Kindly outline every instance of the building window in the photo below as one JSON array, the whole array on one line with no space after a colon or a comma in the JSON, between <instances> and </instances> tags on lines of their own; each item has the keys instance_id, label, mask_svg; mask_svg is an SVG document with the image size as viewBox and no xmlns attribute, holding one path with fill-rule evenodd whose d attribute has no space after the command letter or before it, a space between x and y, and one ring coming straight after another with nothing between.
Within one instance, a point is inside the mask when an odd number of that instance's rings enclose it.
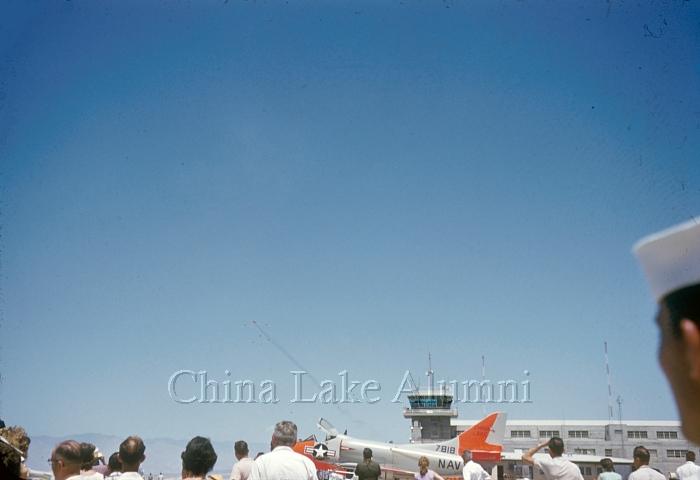
<instances>
[{"instance_id":1,"label":"building window","mask_svg":"<svg viewBox=\"0 0 700 480\"><path fill-rule=\"evenodd\" d=\"M606 457L610 457L613 456L613 450L611 449L605 449L605 455Z\"/></svg>"},{"instance_id":2,"label":"building window","mask_svg":"<svg viewBox=\"0 0 700 480\"><path fill-rule=\"evenodd\" d=\"M669 449L671 450L667 450L667 457L670 458L684 458L686 454L687 450L675 449Z\"/></svg>"},{"instance_id":3,"label":"building window","mask_svg":"<svg viewBox=\"0 0 700 480\"><path fill-rule=\"evenodd\" d=\"M650 456L650 457L654 457L654 458L658 457L658 453L657 449L648 449Z\"/></svg>"},{"instance_id":4,"label":"building window","mask_svg":"<svg viewBox=\"0 0 700 480\"><path fill-rule=\"evenodd\" d=\"M628 431L626 436L630 439L644 439L648 438L647 433L647 431Z\"/></svg>"},{"instance_id":5,"label":"building window","mask_svg":"<svg viewBox=\"0 0 700 480\"><path fill-rule=\"evenodd\" d=\"M568 432L568 437L571 438L589 438L589 432L586 430L571 430L569 431Z\"/></svg>"},{"instance_id":6,"label":"building window","mask_svg":"<svg viewBox=\"0 0 700 480\"><path fill-rule=\"evenodd\" d=\"M592 468L589 466L579 466L580 472L581 470L582 475L589 475L589 477L592 473Z\"/></svg>"},{"instance_id":7,"label":"building window","mask_svg":"<svg viewBox=\"0 0 700 480\"><path fill-rule=\"evenodd\" d=\"M531 431L529 430L511 430L511 438L530 438L531 436Z\"/></svg>"},{"instance_id":8,"label":"building window","mask_svg":"<svg viewBox=\"0 0 700 480\"><path fill-rule=\"evenodd\" d=\"M676 431L657 431L657 439L678 439L678 432Z\"/></svg>"},{"instance_id":9,"label":"building window","mask_svg":"<svg viewBox=\"0 0 700 480\"><path fill-rule=\"evenodd\" d=\"M594 447L593 449L583 448L575 448L574 451L575 454L590 455L595 455L596 453Z\"/></svg>"},{"instance_id":10,"label":"building window","mask_svg":"<svg viewBox=\"0 0 700 480\"><path fill-rule=\"evenodd\" d=\"M561 433L557 430L540 430L539 433L539 437L542 438L546 438L559 437Z\"/></svg>"}]
</instances>

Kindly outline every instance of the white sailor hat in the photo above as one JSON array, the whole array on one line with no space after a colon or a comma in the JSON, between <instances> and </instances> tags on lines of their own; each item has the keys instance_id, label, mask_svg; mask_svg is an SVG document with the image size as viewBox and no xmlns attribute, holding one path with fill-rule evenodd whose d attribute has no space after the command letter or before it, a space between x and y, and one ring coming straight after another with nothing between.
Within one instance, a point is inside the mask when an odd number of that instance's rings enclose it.
<instances>
[{"instance_id":1,"label":"white sailor hat","mask_svg":"<svg viewBox=\"0 0 700 480\"><path fill-rule=\"evenodd\" d=\"M661 301L666 295L679 289L700 283L700 218L698 218L645 237L636 243L633 250L639 261L651 287L652 293L657 301Z\"/></svg>"}]
</instances>

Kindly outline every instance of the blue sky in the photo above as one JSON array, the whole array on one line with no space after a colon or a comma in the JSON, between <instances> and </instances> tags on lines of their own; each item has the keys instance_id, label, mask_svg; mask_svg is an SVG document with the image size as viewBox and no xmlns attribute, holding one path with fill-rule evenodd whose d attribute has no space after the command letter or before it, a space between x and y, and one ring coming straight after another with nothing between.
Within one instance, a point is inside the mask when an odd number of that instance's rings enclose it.
<instances>
[{"instance_id":1,"label":"blue sky","mask_svg":"<svg viewBox=\"0 0 700 480\"><path fill-rule=\"evenodd\" d=\"M406 368L424 384L429 350L439 378L478 379L485 354L488 378L522 380L529 369L533 403L503 406L513 418L605 418L607 403L602 341L608 340L615 395L623 396L625 419L674 419L677 411L657 363L653 303L629 248L639 237L700 214L700 51L697 2L567 2L230 2L5 2L0 9L0 149L2 160L2 328L0 417L35 434L59 435L82 432L184 438L196 435L265 442L274 421L291 417L306 435L321 415L353 434L407 441L410 426L391 399ZM167 380L177 369L207 370L214 379L276 380L280 402L275 405L179 405L168 397ZM382 401L372 405L290 405L291 371L299 364L321 380L347 369L353 379L380 381ZM461 418L477 418L485 411L481 405L459 405ZM254 327L254 320L271 336L273 344Z\"/></svg>"}]
</instances>

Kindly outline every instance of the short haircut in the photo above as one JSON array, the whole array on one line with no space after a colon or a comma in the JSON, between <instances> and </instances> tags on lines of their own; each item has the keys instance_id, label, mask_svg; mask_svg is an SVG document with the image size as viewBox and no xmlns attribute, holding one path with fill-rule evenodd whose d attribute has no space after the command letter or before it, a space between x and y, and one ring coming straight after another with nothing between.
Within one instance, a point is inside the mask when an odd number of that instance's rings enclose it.
<instances>
[{"instance_id":1,"label":"short haircut","mask_svg":"<svg viewBox=\"0 0 700 480\"><path fill-rule=\"evenodd\" d=\"M614 466L613 461L609 458L605 458L601 459L600 463L604 471L609 472L613 471L614 470Z\"/></svg>"},{"instance_id":2,"label":"short haircut","mask_svg":"<svg viewBox=\"0 0 700 480\"><path fill-rule=\"evenodd\" d=\"M132 465L140 463L143 459L145 452L145 446L142 439L138 436L129 436L120 444L119 451L119 456L122 462L122 465Z\"/></svg>"},{"instance_id":3,"label":"short haircut","mask_svg":"<svg viewBox=\"0 0 700 480\"><path fill-rule=\"evenodd\" d=\"M119 472L122 470L122 466L120 461L119 458L119 452L115 452L109 457L108 464L109 469L113 472Z\"/></svg>"},{"instance_id":4,"label":"short haircut","mask_svg":"<svg viewBox=\"0 0 700 480\"><path fill-rule=\"evenodd\" d=\"M95 452L96 448L93 444L85 442L80 443L81 459L81 469L86 470L90 470L95 463Z\"/></svg>"},{"instance_id":5,"label":"short haircut","mask_svg":"<svg viewBox=\"0 0 700 480\"><path fill-rule=\"evenodd\" d=\"M633 458L638 459L644 464L648 464L650 457L649 451L644 447L642 446L636 446L633 453Z\"/></svg>"},{"instance_id":6,"label":"short haircut","mask_svg":"<svg viewBox=\"0 0 700 480\"><path fill-rule=\"evenodd\" d=\"M372 458L373 453L371 449L369 448L364 448L363 453L363 457L364 459L368 459Z\"/></svg>"},{"instance_id":7,"label":"short haircut","mask_svg":"<svg viewBox=\"0 0 700 480\"><path fill-rule=\"evenodd\" d=\"M210 471L214 466L217 460L217 456L209 439L200 436L196 436L189 441L184 452L181 454L183 469L195 475L204 475Z\"/></svg>"},{"instance_id":8,"label":"short haircut","mask_svg":"<svg viewBox=\"0 0 700 480\"><path fill-rule=\"evenodd\" d=\"M72 440L68 440L61 442L55 447L54 452L55 456L61 459L66 463L80 465L82 462L81 447L79 442Z\"/></svg>"},{"instance_id":9,"label":"short haircut","mask_svg":"<svg viewBox=\"0 0 700 480\"><path fill-rule=\"evenodd\" d=\"M696 456L694 451L690 450L689 449L686 453L686 460L694 462L696 460Z\"/></svg>"},{"instance_id":10,"label":"short haircut","mask_svg":"<svg viewBox=\"0 0 700 480\"><path fill-rule=\"evenodd\" d=\"M275 441L277 445L288 446L292 446L296 443L297 439L297 426L293 422L289 421L280 421L275 425L275 429L272 437Z\"/></svg>"},{"instance_id":11,"label":"short haircut","mask_svg":"<svg viewBox=\"0 0 700 480\"><path fill-rule=\"evenodd\" d=\"M240 440L235 442L234 446L234 450L237 455L241 455L242 456L246 455L247 456L249 452L248 443L242 440Z\"/></svg>"},{"instance_id":12,"label":"short haircut","mask_svg":"<svg viewBox=\"0 0 700 480\"><path fill-rule=\"evenodd\" d=\"M562 455L564 451L564 444L563 440L559 437L555 436L550 439L548 443L548 447L551 452L557 455Z\"/></svg>"},{"instance_id":13,"label":"short haircut","mask_svg":"<svg viewBox=\"0 0 700 480\"><path fill-rule=\"evenodd\" d=\"M690 320L700 326L700 283L671 292L661 300L666 306L669 312L671 325L672 330L677 337L680 337L680 321L685 318Z\"/></svg>"}]
</instances>

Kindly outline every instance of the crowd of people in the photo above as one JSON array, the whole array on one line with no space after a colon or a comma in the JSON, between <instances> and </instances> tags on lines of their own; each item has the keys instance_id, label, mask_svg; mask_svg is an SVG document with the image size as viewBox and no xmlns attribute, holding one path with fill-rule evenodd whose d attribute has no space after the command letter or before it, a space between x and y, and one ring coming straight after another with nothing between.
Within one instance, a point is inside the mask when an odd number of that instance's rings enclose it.
<instances>
[{"instance_id":1,"label":"crowd of people","mask_svg":"<svg viewBox=\"0 0 700 480\"><path fill-rule=\"evenodd\" d=\"M118 451L111 454L107 463L98 448L89 443L66 440L55 445L48 460L54 480L145 480L139 470L146 457L146 446L139 436L128 436L120 445ZM236 460L228 480L320 480L314 461L292 449L297 441L297 427L292 421L282 421L276 424L271 441L271 451L265 454L259 453L254 460L250 458L247 442L240 440L234 443L234 453ZM564 456L564 441L557 436L524 452L521 459L524 464L532 465L539 469L547 480L584 480L579 467ZM27 480L32 477L24 462L28 453L30 439L22 427L0 428L0 480ZM222 476L210 474L218 458L210 440L197 435L189 441L181 455L181 479L186 480L223 480ZM659 471L649 466L650 454L644 446L634 448L632 471L627 480L669 480ZM382 474L381 466L373 460L371 448L364 448L362 461L355 467L354 476L359 480L378 480ZM473 461L470 450L465 450L462 454L463 463L462 480L491 480L491 475L479 464ZM688 451L685 462L669 477L678 480L700 480L700 466L695 464L695 452ZM425 455L418 459L414 480L446 480L430 468L430 461ZM622 476L615 472L612 460L604 457L600 463L602 471L596 480L622 480ZM546 448L546 455L537 453ZM164 480L161 473L158 480ZM150 474L148 480L154 480Z\"/></svg>"},{"instance_id":2,"label":"crowd of people","mask_svg":"<svg viewBox=\"0 0 700 480\"><path fill-rule=\"evenodd\" d=\"M680 412L683 431L688 440L697 444L700 440L700 222L692 221L641 240L634 249L645 272L658 305L657 321L661 334L659 360L672 388ZM55 480L124 480L143 480L138 469L144 460L146 447L139 436L130 436L124 440L105 465L100 463L101 454L94 445L67 440L55 445L49 461ZM231 472L230 480L319 480L314 462L292 449L297 440L297 428L293 422L283 421L276 424L271 443L271 451L252 460L248 458L248 447L244 441L236 442L234 450L238 461ZM554 437L522 454L522 461L539 469L547 480L582 480L581 469L563 456L564 444L561 438ZM24 462L27 456L30 440L23 428L0 425L0 480L28 480L29 472ZM217 455L209 439L197 436L190 440L182 454L182 478L186 480L205 480L216 463ZM627 480L667 480L664 475L649 466L650 453L644 446L637 446L633 453L633 471ZM362 462L355 469L358 480L378 480L382 468L372 460L372 450L365 449ZM469 451L464 451L463 480L490 480L490 475L472 460ZM700 467L696 466L694 452L688 451L685 463L674 473L677 480L700 480ZM444 480L429 468L428 457L420 457L415 480ZM621 480L609 458L601 460L602 471L597 480ZM536 454L546 447L547 455Z\"/></svg>"}]
</instances>

